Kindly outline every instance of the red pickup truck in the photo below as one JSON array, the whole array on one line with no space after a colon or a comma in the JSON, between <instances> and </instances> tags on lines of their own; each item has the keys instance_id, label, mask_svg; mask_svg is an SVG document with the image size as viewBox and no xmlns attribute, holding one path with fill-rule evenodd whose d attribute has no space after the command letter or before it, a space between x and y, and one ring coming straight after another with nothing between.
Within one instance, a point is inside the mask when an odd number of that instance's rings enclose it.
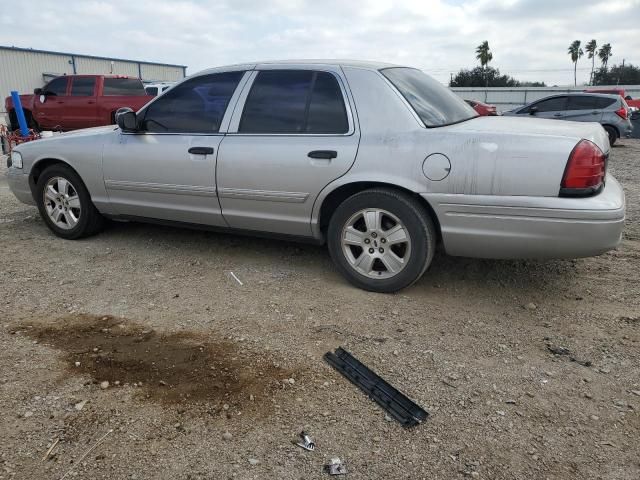
<instances>
[{"instance_id":1,"label":"red pickup truck","mask_svg":"<svg viewBox=\"0 0 640 480\"><path fill-rule=\"evenodd\" d=\"M35 88L34 94L20 95L21 101L29 127L39 130L54 129L69 130L113 124L116 110L122 107L128 107L137 111L154 97L146 94L143 84L139 78L116 75L65 75L53 79L41 88ZM11 96L6 98L5 103L9 126L14 130L19 127Z\"/></svg>"}]
</instances>

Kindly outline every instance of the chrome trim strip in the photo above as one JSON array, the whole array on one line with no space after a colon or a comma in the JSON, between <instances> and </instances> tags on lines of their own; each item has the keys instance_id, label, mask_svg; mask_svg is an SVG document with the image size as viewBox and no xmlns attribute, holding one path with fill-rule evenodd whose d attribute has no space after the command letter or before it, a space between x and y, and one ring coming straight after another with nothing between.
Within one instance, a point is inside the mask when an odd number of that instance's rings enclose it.
<instances>
[{"instance_id":1,"label":"chrome trim strip","mask_svg":"<svg viewBox=\"0 0 640 480\"><path fill-rule=\"evenodd\" d=\"M200 196L215 197L217 193L216 187L200 186L165 184L140 182L105 180L105 185L108 189L117 190L158 193L180 195L187 195Z\"/></svg>"},{"instance_id":2,"label":"chrome trim strip","mask_svg":"<svg viewBox=\"0 0 640 480\"><path fill-rule=\"evenodd\" d=\"M231 198L249 200L268 201L290 203L304 203L309 196L309 193L297 192L269 191L243 189L225 188L221 188L219 192L220 198Z\"/></svg>"}]
</instances>

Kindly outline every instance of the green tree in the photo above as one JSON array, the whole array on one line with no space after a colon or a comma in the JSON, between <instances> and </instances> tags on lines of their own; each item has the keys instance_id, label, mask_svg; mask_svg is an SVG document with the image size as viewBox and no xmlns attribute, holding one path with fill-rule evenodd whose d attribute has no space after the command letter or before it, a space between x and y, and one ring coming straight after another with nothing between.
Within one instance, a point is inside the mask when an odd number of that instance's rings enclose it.
<instances>
[{"instance_id":1,"label":"green tree","mask_svg":"<svg viewBox=\"0 0 640 480\"><path fill-rule=\"evenodd\" d=\"M640 67L630 64L623 65L614 65L609 69L603 67L598 69L594 72L593 85L614 85L618 84L635 85L640 84Z\"/></svg>"},{"instance_id":2,"label":"green tree","mask_svg":"<svg viewBox=\"0 0 640 480\"><path fill-rule=\"evenodd\" d=\"M568 48L568 52L574 65L574 86L577 86L577 62L579 58L583 56L584 53L582 49L580 40L574 40Z\"/></svg>"},{"instance_id":3,"label":"green tree","mask_svg":"<svg viewBox=\"0 0 640 480\"><path fill-rule=\"evenodd\" d=\"M590 80L589 82L592 86L593 82L593 78L595 66L595 58L597 54L597 43L595 39L590 40L585 46L585 50L588 54L588 58L592 60L592 66L590 74Z\"/></svg>"},{"instance_id":4,"label":"green tree","mask_svg":"<svg viewBox=\"0 0 640 480\"><path fill-rule=\"evenodd\" d=\"M485 71L487 67L489 62L494 58L492 54L487 40L484 40L476 49L476 57L480 62L482 70ZM485 83L488 87L488 78Z\"/></svg>"},{"instance_id":5,"label":"green tree","mask_svg":"<svg viewBox=\"0 0 640 480\"><path fill-rule=\"evenodd\" d=\"M602 68L606 70L609 58L612 56L612 49L611 45L608 43L602 46L598 52L598 55L601 60L602 64Z\"/></svg>"},{"instance_id":6,"label":"green tree","mask_svg":"<svg viewBox=\"0 0 640 480\"><path fill-rule=\"evenodd\" d=\"M499 69L491 67L481 67L479 66L472 69L461 69L453 78L450 82L450 87L506 87L529 86L545 86L544 82L521 82L508 75L501 75Z\"/></svg>"}]
</instances>

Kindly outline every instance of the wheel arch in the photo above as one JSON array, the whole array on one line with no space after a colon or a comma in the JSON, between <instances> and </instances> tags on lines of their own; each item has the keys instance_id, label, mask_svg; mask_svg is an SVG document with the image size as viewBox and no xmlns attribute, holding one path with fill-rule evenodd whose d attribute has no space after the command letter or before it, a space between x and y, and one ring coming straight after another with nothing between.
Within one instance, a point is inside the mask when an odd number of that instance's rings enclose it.
<instances>
[{"instance_id":1,"label":"wheel arch","mask_svg":"<svg viewBox=\"0 0 640 480\"><path fill-rule=\"evenodd\" d=\"M338 186L327 194L322 198L318 211L315 226L317 233L323 237L325 236L332 214L339 204L351 196L362 191L374 188L385 188L405 193L418 201L425 209L436 227L437 237L438 243L442 238L441 229L439 220L434 210L427 200L415 192L407 188L395 184L378 181L355 181Z\"/></svg>"},{"instance_id":2,"label":"wheel arch","mask_svg":"<svg viewBox=\"0 0 640 480\"><path fill-rule=\"evenodd\" d=\"M608 127L612 129L616 132L617 137L619 138L621 137L621 133L618 128L614 125L608 123L604 123L602 124L603 128L604 128Z\"/></svg>"},{"instance_id":3,"label":"wheel arch","mask_svg":"<svg viewBox=\"0 0 640 480\"><path fill-rule=\"evenodd\" d=\"M33 164L29 173L29 185L33 196L35 200L36 187L38 182L39 177L45 169L51 166L56 165L63 165L71 169L78 177L82 178L79 174L77 170L67 162L58 158L43 158L38 160Z\"/></svg>"}]
</instances>

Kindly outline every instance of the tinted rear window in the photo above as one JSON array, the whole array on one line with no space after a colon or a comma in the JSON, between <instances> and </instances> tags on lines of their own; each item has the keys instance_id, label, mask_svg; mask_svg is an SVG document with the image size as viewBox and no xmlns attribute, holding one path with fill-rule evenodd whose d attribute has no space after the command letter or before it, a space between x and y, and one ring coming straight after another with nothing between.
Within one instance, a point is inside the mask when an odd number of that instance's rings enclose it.
<instances>
[{"instance_id":1,"label":"tinted rear window","mask_svg":"<svg viewBox=\"0 0 640 480\"><path fill-rule=\"evenodd\" d=\"M93 96L96 77L73 77L72 79L71 96Z\"/></svg>"},{"instance_id":2,"label":"tinted rear window","mask_svg":"<svg viewBox=\"0 0 640 480\"><path fill-rule=\"evenodd\" d=\"M296 133L339 134L348 133L348 119L342 93L336 78L331 73L302 70L271 70L259 72L245 103L239 131L243 133Z\"/></svg>"},{"instance_id":3,"label":"tinted rear window","mask_svg":"<svg viewBox=\"0 0 640 480\"><path fill-rule=\"evenodd\" d=\"M124 95L125 96L142 95L146 94L144 87L140 79L134 78L112 78L106 77L104 81L103 95L108 96Z\"/></svg>"},{"instance_id":4,"label":"tinted rear window","mask_svg":"<svg viewBox=\"0 0 640 480\"><path fill-rule=\"evenodd\" d=\"M395 67L381 70L382 74L396 87L417 113L427 127L438 127L461 122L479 116L472 108L454 93L434 79L419 70L405 67Z\"/></svg>"},{"instance_id":5,"label":"tinted rear window","mask_svg":"<svg viewBox=\"0 0 640 480\"><path fill-rule=\"evenodd\" d=\"M617 99L583 95L577 96L569 96L567 110L578 110L601 109L605 108L617 102Z\"/></svg>"}]
</instances>

